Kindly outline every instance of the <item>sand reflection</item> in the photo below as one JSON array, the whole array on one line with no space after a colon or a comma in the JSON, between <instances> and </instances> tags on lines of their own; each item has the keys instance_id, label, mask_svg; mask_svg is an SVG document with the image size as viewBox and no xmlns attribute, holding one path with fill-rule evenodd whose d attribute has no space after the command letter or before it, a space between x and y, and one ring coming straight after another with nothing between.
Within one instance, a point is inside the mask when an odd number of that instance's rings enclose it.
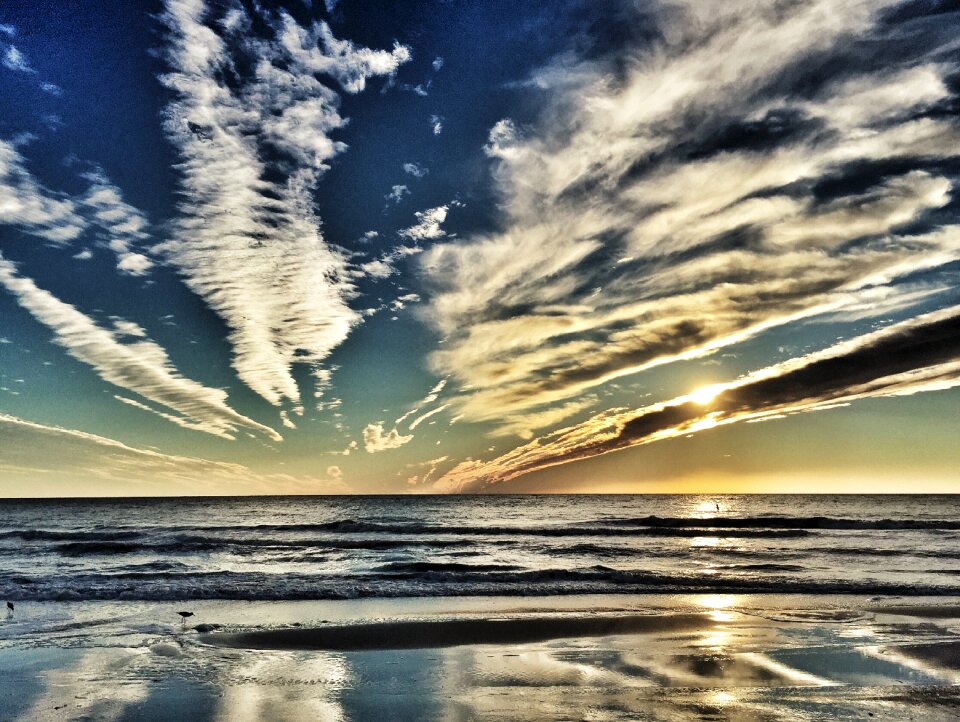
<instances>
[{"instance_id":1,"label":"sand reflection","mask_svg":"<svg viewBox=\"0 0 960 722\"><path fill-rule=\"evenodd\" d=\"M205 636L191 633L152 636L140 648L100 647L78 650L38 650L35 668L18 676L0 654L0 674L25 691L22 703L4 708L0 695L0 719L49 720L80 718L111 721L132 719L259 720L275 722L309 719L336 722L352 720L494 721L574 719L728 720L947 719L960 705L960 638L952 622L873 613L864 606L841 608L829 599L809 608L790 606L791 601L730 594L661 598L656 604L609 598L603 608L565 598L551 614L543 602L524 612L519 602L494 616L472 611L457 618L474 620L467 626L430 627L451 619L450 614L401 614L379 627L346 618L316 628L343 626L366 630L366 636L308 634L309 628L272 623L266 636L231 635L234 643L246 639L294 645L299 636L313 648L246 648L207 645ZM435 646L393 648L369 636L414 620L403 634L433 634ZM342 643L352 638L354 649L337 651L318 648L319 643Z\"/></svg>"},{"instance_id":2,"label":"sand reflection","mask_svg":"<svg viewBox=\"0 0 960 722\"><path fill-rule=\"evenodd\" d=\"M292 654L275 653L266 655L259 654L231 669L220 682L222 697L215 719L221 722L239 722L267 720L274 722L295 721L307 719L323 722L345 722L348 718L340 702L340 692L352 684L352 674L343 656L335 653Z\"/></svg>"}]
</instances>

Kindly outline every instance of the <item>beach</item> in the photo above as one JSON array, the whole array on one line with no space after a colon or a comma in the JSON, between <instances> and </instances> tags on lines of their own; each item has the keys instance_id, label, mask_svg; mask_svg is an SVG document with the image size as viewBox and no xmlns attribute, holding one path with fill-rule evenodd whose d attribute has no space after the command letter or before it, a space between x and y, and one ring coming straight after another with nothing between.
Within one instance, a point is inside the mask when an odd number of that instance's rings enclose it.
<instances>
[{"instance_id":1,"label":"beach","mask_svg":"<svg viewBox=\"0 0 960 722\"><path fill-rule=\"evenodd\" d=\"M458 720L955 720L960 714L960 501L956 497L666 496L387 497L70 500L5 503L0 513L0 595L16 608L0 621L0 720Z\"/></svg>"},{"instance_id":2,"label":"beach","mask_svg":"<svg viewBox=\"0 0 960 722\"><path fill-rule=\"evenodd\" d=\"M167 720L383 720L696 720L957 719L960 704L960 599L874 599L846 596L716 595L601 595L513 599L501 598L387 599L280 602L203 601L187 604L196 616L181 626L177 603L43 602L24 605L2 623L0 720Z\"/></svg>"}]
</instances>

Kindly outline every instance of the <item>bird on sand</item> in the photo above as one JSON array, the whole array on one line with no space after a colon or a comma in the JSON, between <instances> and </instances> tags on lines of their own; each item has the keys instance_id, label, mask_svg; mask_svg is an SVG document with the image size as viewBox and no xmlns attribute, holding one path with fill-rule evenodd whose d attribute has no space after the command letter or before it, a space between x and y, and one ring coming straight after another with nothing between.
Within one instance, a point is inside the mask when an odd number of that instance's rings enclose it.
<instances>
[{"instance_id":1,"label":"bird on sand","mask_svg":"<svg viewBox=\"0 0 960 722\"><path fill-rule=\"evenodd\" d=\"M185 626L186 619L195 615L193 612L185 611L179 611L178 614L182 619L182 626Z\"/></svg>"},{"instance_id":2,"label":"bird on sand","mask_svg":"<svg viewBox=\"0 0 960 722\"><path fill-rule=\"evenodd\" d=\"M7 600L6 605L9 613L13 613L15 609L15 607L13 603Z\"/></svg>"}]
</instances>

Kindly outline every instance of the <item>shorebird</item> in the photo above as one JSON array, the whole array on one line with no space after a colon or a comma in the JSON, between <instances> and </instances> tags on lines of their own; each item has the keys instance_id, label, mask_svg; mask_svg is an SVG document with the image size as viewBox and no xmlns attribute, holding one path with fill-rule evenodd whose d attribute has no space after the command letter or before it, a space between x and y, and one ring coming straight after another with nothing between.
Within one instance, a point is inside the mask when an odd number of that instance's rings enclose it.
<instances>
[{"instance_id":1,"label":"shorebird","mask_svg":"<svg viewBox=\"0 0 960 722\"><path fill-rule=\"evenodd\" d=\"M15 607L13 603L7 600L6 605L9 613L12 614L14 613Z\"/></svg>"},{"instance_id":2,"label":"shorebird","mask_svg":"<svg viewBox=\"0 0 960 722\"><path fill-rule=\"evenodd\" d=\"M182 626L185 626L186 619L195 615L193 612L185 611L179 611L178 614L182 619Z\"/></svg>"}]
</instances>

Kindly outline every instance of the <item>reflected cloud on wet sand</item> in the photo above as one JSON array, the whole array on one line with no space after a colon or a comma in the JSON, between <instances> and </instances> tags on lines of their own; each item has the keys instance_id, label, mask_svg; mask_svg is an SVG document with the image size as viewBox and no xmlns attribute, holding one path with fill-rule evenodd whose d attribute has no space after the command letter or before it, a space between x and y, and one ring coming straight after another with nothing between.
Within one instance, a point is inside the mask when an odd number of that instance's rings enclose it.
<instances>
[{"instance_id":1,"label":"reflected cloud on wet sand","mask_svg":"<svg viewBox=\"0 0 960 722\"><path fill-rule=\"evenodd\" d=\"M175 709L197 720L278 722L308 719L338 722L354 720L551 720L585 716L598 721L645 718L673 722L704 719L785 721L831 719L949 719L960 706L959 638L954 621L839 607L831 599L806 609L748 595L718 594L660 598L656 601L616 598L604 610L564 600L553 613L559 620L649 614L652 624L635 633L564 637L525 643L474 644L427 649L369 649L362 651L239 649L206 645L196 633L152 628L139 636L107 628L86 639L80 649L44 647L0 649L0 673L19 690L17 697L0 698L0 718L30 720L78 718L94 720L167 719ZM441 616L426 603L416 618L441 621ZM500 619L534 613L518 607L496 616ZM540 599L537 618L547 613Z\"/></svg>"}]
</instances>

